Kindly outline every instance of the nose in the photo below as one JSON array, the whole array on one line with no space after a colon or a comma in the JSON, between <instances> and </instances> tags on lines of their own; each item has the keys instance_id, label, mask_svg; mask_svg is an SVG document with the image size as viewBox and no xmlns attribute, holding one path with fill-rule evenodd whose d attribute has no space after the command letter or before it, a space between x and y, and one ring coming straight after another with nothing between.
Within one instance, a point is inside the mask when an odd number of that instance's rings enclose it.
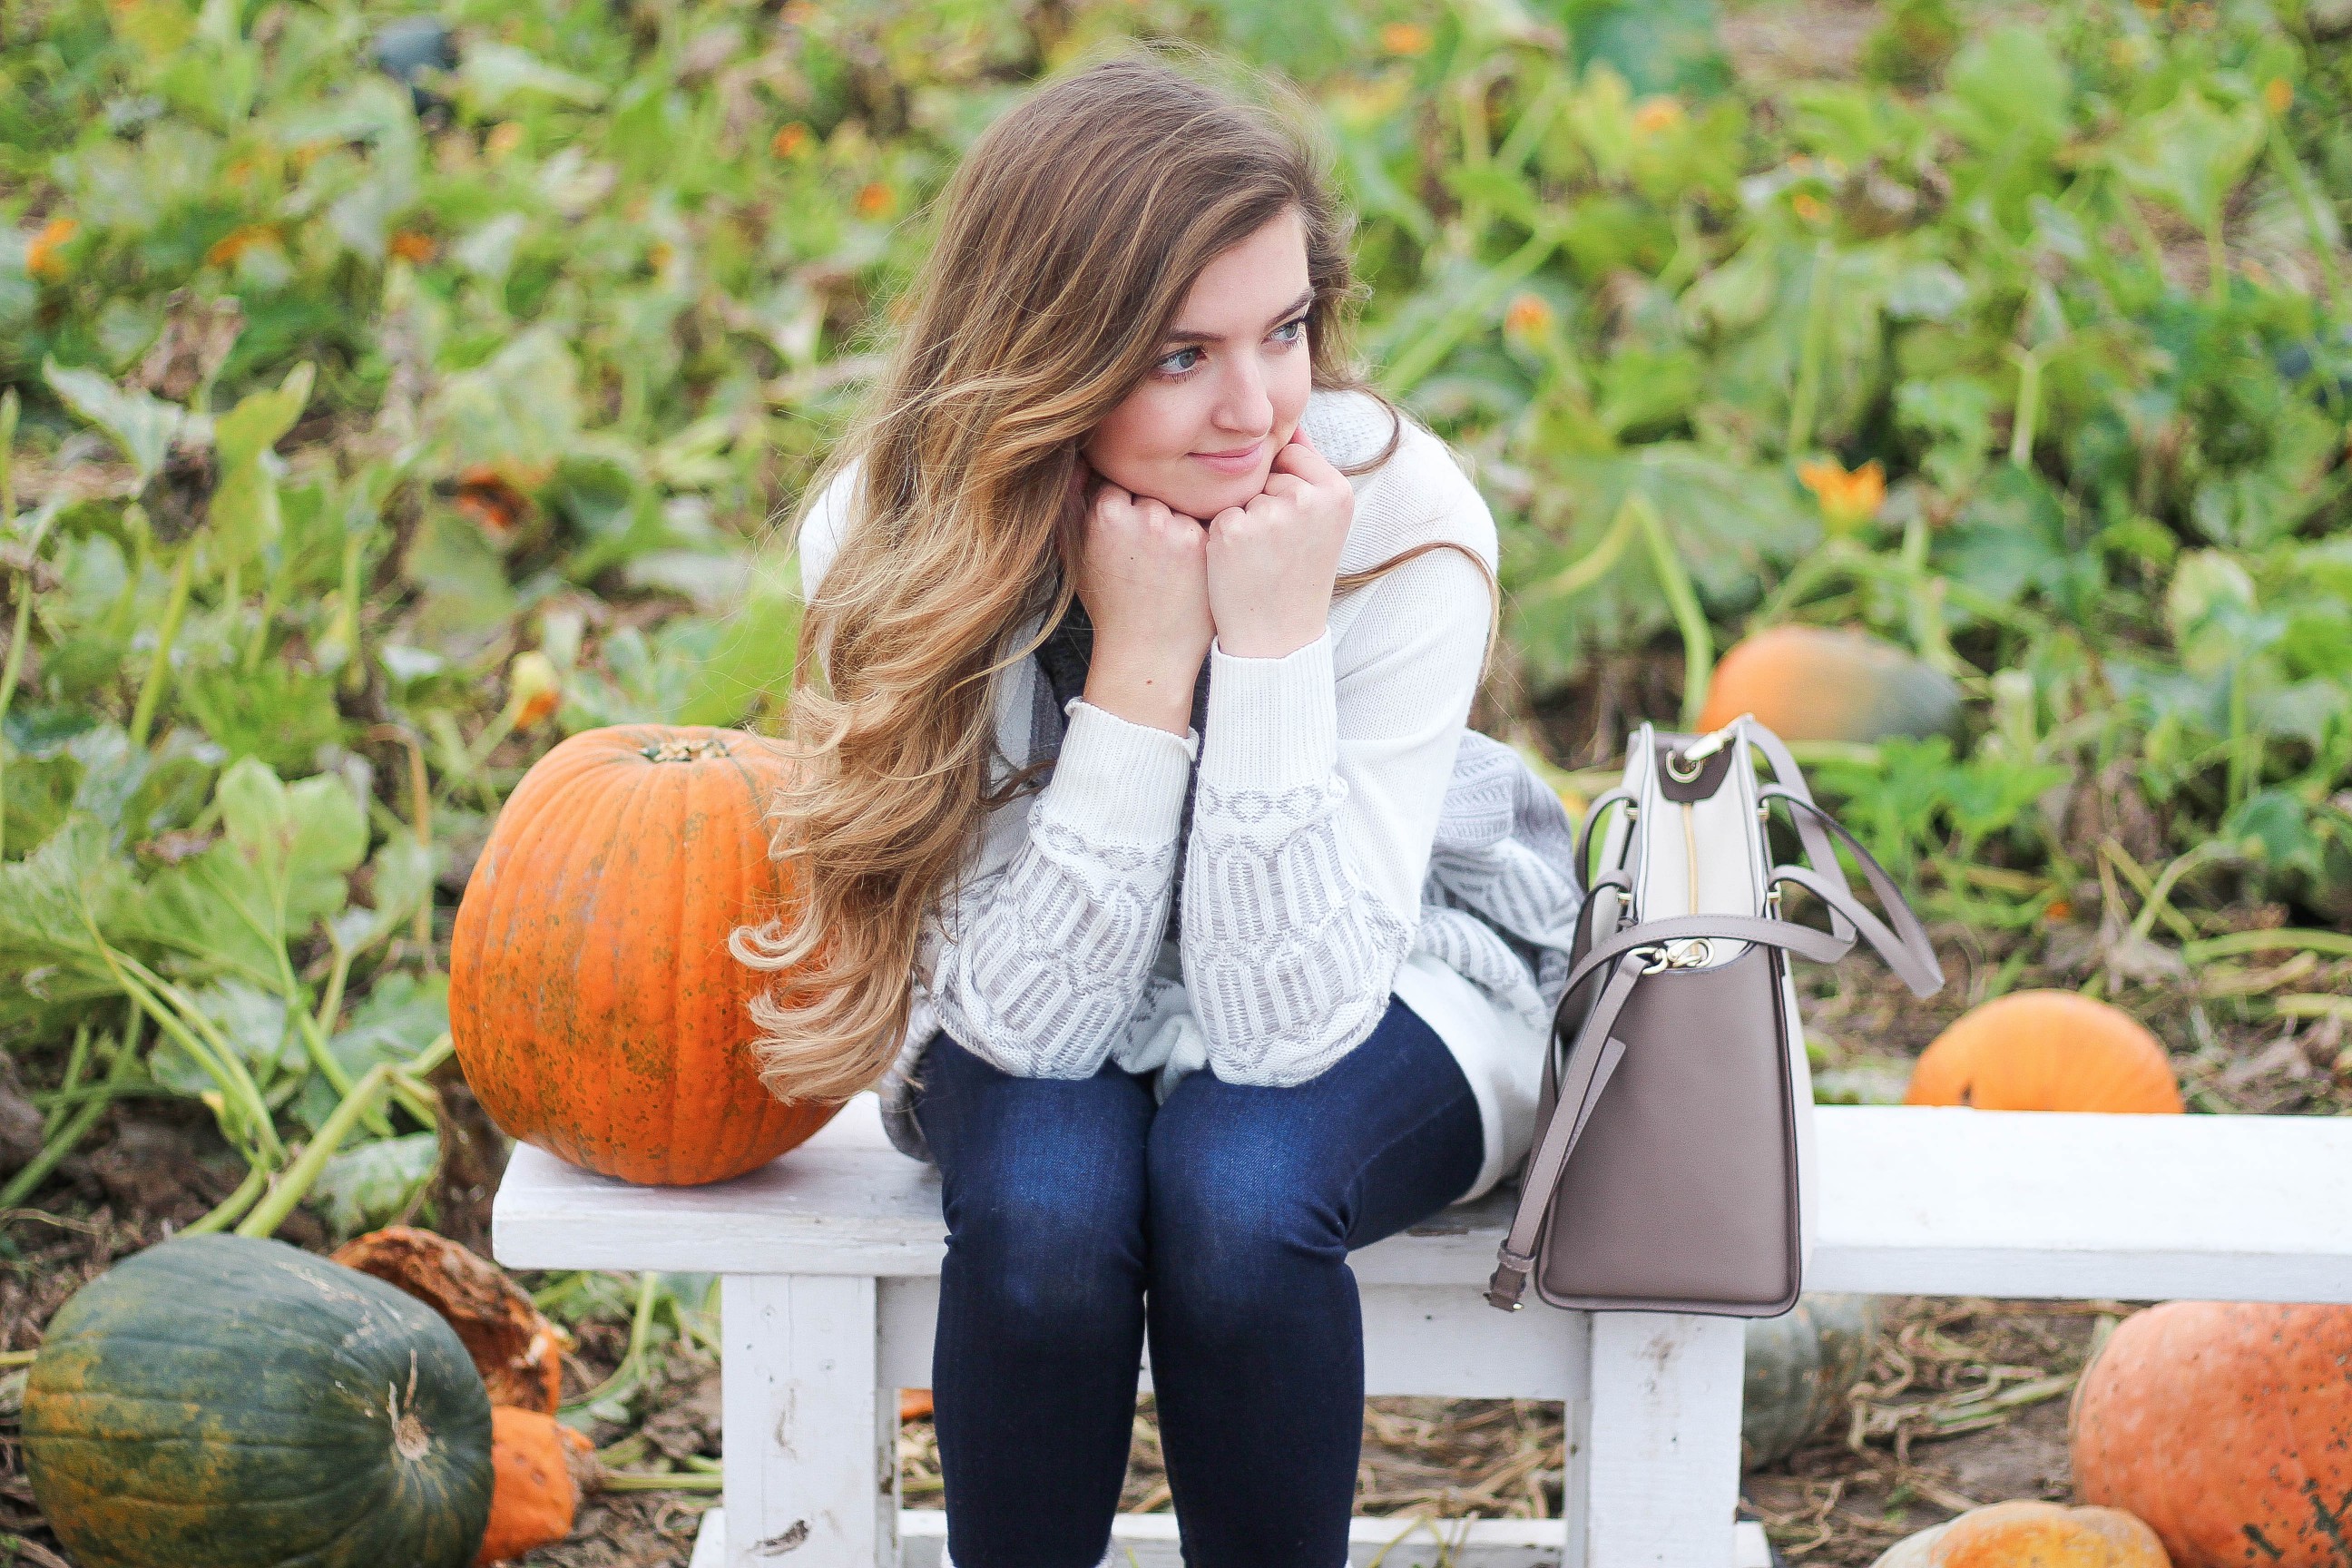
<instances>
[{"instance_id":1,"label":"nose","mask_svg":"<svg viewBox=\"0 0 2352 1568\"><path fill-rule=\"evenodd\" d=\"M1272 426L1274 412L1263 369L1254 355L1228 356L1213 417L1217 428L1233 433L1244 441L1267 435Z\"/></svg>"}]
</instances>

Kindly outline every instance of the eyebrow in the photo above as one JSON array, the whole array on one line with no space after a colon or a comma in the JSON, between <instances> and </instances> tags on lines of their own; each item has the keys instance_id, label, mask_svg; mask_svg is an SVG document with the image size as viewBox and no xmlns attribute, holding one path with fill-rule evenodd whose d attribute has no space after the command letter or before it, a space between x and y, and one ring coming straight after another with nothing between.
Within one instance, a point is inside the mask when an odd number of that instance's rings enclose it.
<instances>
[{"instance_id":1,"label":"eyebrow","mask_svg":"<svg viewBox=\"0 0 2352 1568\"><path fill-rule=\"evenodd\" d=\"M1314 298L1314 290L1311 285L1295 300L1277 312L1267 323L1268 330L1309 305ZM1218 342L1217 334L1181 327L1171 329L1161 339L1163 343L1183 341Z\"/></svg>"}]
</instances>

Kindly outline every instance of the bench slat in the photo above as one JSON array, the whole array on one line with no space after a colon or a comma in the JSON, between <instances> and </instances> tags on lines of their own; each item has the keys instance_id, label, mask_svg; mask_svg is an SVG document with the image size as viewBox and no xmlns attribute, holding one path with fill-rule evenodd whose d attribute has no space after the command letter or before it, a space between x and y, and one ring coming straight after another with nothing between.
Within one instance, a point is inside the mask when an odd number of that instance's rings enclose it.
<instances>
[{"instance_id":1,"label":"bench slat","mask_svg":"<svg viewBox=\"0 0 2352 1568\"><path fill-rule=\"evenodd\" d=\"M1815 1289L2084 1298L2352 1301L2352 1118L2087 1115L1891 1107L1820 1107L1817 1112L1820 1227L1808 1284ZM495 1204L494 1253L510 1267L936 1277L944 1247L936 1173L883 1142L871 1096L862 1096L812 1142L760 1171L729 1183L691 1189L643 1189L580 1171L530 1147L517 1147ZM1486 1280L1515 1194L1505 1189L1353 1255L1356 1274L1366 1285L1475 1286Z\"/></svg>"}]
</instances>

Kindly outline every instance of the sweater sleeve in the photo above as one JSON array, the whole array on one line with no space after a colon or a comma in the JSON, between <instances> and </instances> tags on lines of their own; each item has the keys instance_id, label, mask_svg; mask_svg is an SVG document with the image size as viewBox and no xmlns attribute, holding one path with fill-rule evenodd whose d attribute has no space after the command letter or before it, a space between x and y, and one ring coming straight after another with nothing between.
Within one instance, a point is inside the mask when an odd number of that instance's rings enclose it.
<instances>
[{"instance_id":1,"label":"sweater sleeve","mask_svg":"<svg viewBox=\"0 0 2352 1568\"><path fill-rule=\"evenodd\" d=\"M956 1041L1008 1074L1028 1077L1084 1078L1098 1070L1140 1000L1165 929L1181 808L1200 739L1128 721L1076 697L1065 708L1069 721L1052 775L1042 791L992 811L957 886L926 916L918 950L918 976L933 1018ZM803 595L813 598L839 545L855 463L818 500L798 541ZM1008 757L1027 757L1034 668L1024 663L998 673L994 683L997 742Z\"/></svg>"},{"instance_id":2,"label":"sweater sleeve","mask_svg":"<svg viewBox=\"0 0 2352 1568\"><path fill-rule=\"evenodd\" d=\"M1024 1077L1083 1078L1098 1071L1139 1004L1165 931L1181 809L1199 740L1125 721L1076 697L1066 707L1070 721L1052 778L1034 798L1009 803L992 815L981 857L951 900L945 922L927 921L921 963L940 1025L953 1039L1008 1074Z\"/></svg>"},{"instance_id":3,"label":"sweater sleeve","mask_svg":"<svg viewBox=\"0 0 2352 1568\"><path fill-rule=\"evenodd\" d=\"M1310 1080L1366 1038L1386 1013L1395 973L1417 934L1421 892L1444 798L1482 663L1491 600L1478 568L1454 550L1433 550L1360 590L1372 596L1337 650L1330 632L1282 658L1237 658L1213 646L1209 711L1183 885L1181 950L1188 989L1213 1073L1226 1082L1281 1086Z\"/></svg>"}]
</instances>

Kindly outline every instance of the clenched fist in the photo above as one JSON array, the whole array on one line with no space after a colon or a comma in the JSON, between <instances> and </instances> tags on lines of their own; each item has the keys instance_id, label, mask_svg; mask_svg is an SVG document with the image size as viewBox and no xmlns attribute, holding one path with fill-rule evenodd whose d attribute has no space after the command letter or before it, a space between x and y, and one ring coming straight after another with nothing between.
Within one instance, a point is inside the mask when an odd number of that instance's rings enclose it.
<instances>
[{"instance_id":1,"label":"clenched fist","mask_svg":"<svg viewBox=\"0 0 2352 1568\"><path fill-rule=\"evenodd\" d=\"M1355 495L1349 480L1318 454L1300 426L1276 454L1262 493L1241 506L1227 508L1210 520L1206 538L1206 597L1218 647L1237 658L1282 658L1324 635L1338 565L1352 520Z\"/></svg>"},{"instance_id":2,"label":"clenched fist","mask_svg":"<svg viewBox=\"0 0 2352 1568\"><path fill-rule=\"evenodd\" d=\"M1173 510L1163 502L1087 475L1092 490L1076 590L1095 630L1085 700L1125 720L1185 735L1189 729L1193 684L1215 629L1211 620L1207 567L1208 534L1199 520Z\"/></svg>"}]
</instances>

